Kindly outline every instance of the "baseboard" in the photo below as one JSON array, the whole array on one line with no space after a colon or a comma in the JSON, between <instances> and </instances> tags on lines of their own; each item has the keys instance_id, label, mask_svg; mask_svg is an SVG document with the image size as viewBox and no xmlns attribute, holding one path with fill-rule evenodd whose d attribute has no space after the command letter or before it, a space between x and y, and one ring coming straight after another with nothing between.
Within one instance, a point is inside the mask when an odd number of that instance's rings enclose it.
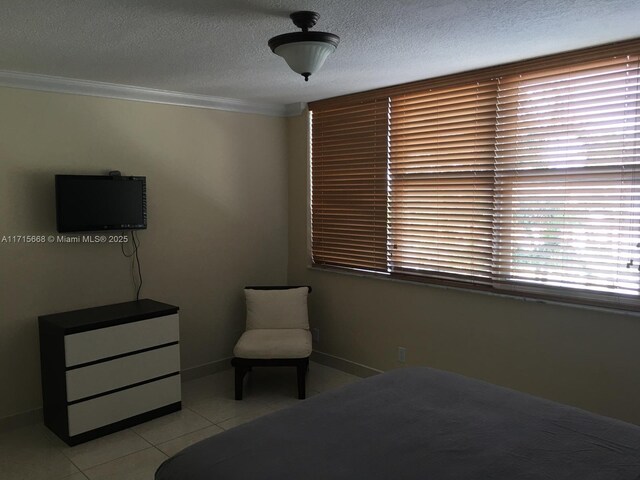
<instances>
[{"instance_id":1,"label":"baseboard","mask_svg":"<svg viewBox=\"0 0 640 480\"><path fill-rule=\"evenodd\" d=\"M231 368L231 357L230 357L194 367L186 368L181 371L181 377L183 382L196 379L208 375L217 373Z\"/></svg>"},{"instance_id":2,"label":"baseboard","mask_svg":"<svg viewBox=\"0 0 640 480\"><path fill-rule=\"evenodd\" d=\"M383 373L382 371L368 366L339 357L322 352L314 350L310 357L312 361L340 370L344 372L364 378Z\"/></svg>"},{"instance_id":3,"label":"baseboard","mask_svg":"<svg viewBox=\"0 0 640 480\"><path fill-rule=\"evenodd\" d=\"M12 430L13 429L44 422L43 421L43 411L41 407L33 410L24 412L6 417L0 418L0 431Z\"/></svg>"}]
</instances>

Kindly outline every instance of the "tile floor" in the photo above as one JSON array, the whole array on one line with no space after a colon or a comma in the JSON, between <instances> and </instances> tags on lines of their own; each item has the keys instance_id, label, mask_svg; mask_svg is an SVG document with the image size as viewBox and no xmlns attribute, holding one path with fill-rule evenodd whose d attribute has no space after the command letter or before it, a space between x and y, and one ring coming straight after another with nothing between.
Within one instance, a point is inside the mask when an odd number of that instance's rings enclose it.
<instances>
[{"instance_id":1,"label":"tile floor","mask_svg":"<svg viewBox=\"0 0 640 480\"><path fill-rule=\"evenodd\" d=\"M258 417L298 402L294 368L256 368L245 383L245 399L237 403L233 398L233 371L229 370L183 383L183 407L181 411L75 447L69 447L41 424L29 425L0 432L0 477L4 480L93 480L113 479L124 480L152 480L155 470L169 456L198 441L229 429ZM356 381L358 377L312 362L307 380L307 397Z\"/></svg>"}]
</instances>

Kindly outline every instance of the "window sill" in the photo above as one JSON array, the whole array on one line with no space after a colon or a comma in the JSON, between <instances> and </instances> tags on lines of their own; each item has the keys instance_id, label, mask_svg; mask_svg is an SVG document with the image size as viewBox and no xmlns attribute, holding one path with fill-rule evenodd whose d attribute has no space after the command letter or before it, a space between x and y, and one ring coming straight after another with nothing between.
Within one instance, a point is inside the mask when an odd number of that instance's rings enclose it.
<instances>
[{"instance_id":1,"label":"window sill","mask_svg":"<svg viewBox=\"0 0 640 480\"><path fill-rule=\"evenodd\" d=\"M634 317L640 317L640 311L627 309L593 305L582 303L557 300L531 296L521 293L509 293L505 291L499 291L489 288L467 288L460 286L445 285L433 282L430 282L428 278L421 280L414 280L394 277L387 273L382 273L344 268L323 266L308 264L307 269L313 271L337 274L376 280L389 281L396 283L422 286L471 293L481 294L500 298L515 299L530 303L546 304L574 308L589 310Z\"/></svg>"}]
</instances>

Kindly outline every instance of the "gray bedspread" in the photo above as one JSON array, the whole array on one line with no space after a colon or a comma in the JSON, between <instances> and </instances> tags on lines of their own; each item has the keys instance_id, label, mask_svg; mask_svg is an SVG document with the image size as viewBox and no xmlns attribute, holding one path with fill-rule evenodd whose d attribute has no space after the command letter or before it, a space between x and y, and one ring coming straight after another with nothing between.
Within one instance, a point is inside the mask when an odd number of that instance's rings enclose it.
<instances>
[{"instance_id":1,"label":"gray bedspread","mask_svg":"<svg viewBox=\"0 0 640 480\"><path fill-rule=\"evenodd\" d=\"M318 395L290 408L263 417L195 444L165 462L156 473L156 480L241 480L265 479L281 480L330 479L513 480L536 479L561 480L640 480L640 427L457 375L427 368L406 368L369 378L338 390Z\"/></svg>"}]
</instances>

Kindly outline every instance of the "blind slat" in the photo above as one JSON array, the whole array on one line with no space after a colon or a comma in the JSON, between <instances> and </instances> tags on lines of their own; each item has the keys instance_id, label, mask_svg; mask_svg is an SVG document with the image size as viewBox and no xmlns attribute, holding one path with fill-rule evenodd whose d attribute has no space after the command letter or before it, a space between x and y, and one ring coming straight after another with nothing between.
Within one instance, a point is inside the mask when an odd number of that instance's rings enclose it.
<instances>
[{"instance_id":1,"label":"blind slat","mask_svg":"<svg viewBox=\"0 0 640 480\"><path fill-rule=\"evenodd\" d=\"M313 158L312 169L312 251L313 261L318 264L334 266L346 266L386 272L387 248L386 224L387 220L386 196L387 192L387 128L388 106L386 101L373 100L353 107L315 112L313 116L313 125L311 146Z\"/></svg>"},{"instance_id":2,"label":"blind slat","mask_svg":"<svg viewBox=\"0 0 640 480\"><path fill-rule=\"evenodd\" d=\"M499 79L496 148L496 197L494 225L493 277L499 282L527 281L543 285L568 287L581 290L628 294L632 286L637 296L639 287L637 270L626 268L626 262L637 250L640 207L638 164L640 160L635 124L640 106L637 95L640 70L637 56L594 62L552 71L532 72L525 76L512 76ZM576 122L590 122L589 129L577 127ZM605 121L607 117L615 117L614 123ZM626 183L627 192L620 188Z\"/></svg>"},{"instance_id":3,"label":"blind slat","mask_svg":"<svg viewBox=\"0 0 640 480\"><path fill-rule=\"evenodd\" d=\"M628 262L640 255L640 38L583 50L310 103L312 118L312 255L315 264L377 271L401 278L426 278L441 283L524 293L529 295L624 308L640 307L640 277L636 264L627 269Z\"/></svg>"},{"instance_id":4,"label":"blind slat","mask_svg":"<svg viewBox=\"0 0 640 480\"><path fill-rule=\"evenodd\" d=\"M391 96L390 123L390 184L389 207L390 211L389 234L393 243L389 257L390 272L406 269L441 270L451 274L489 277L491 258L490 230L479 236L478 227L491 219L492 201L484 195L474 195L482 187L491 193L493 186L493 175L477 176L478 169L483 164L488 170L492 169L494 152L496 101L496 81L454 88L433 89L423 95L399 96ZM463 201L455 201L444 195L415 195L416 173L423 180L449 189L464 197ZM434 225L466 225L466 229L455 233L445 230L438 232L437 243L427 239L426 234L432 233ZM450 129L452 117L466 128ZM456 172L455 176L439 175L447 170ZM479 237L484 239L484 247L478 246ZM488 214L484 217L478 213L484 210Z\"/></svg>"}]
</instances>

